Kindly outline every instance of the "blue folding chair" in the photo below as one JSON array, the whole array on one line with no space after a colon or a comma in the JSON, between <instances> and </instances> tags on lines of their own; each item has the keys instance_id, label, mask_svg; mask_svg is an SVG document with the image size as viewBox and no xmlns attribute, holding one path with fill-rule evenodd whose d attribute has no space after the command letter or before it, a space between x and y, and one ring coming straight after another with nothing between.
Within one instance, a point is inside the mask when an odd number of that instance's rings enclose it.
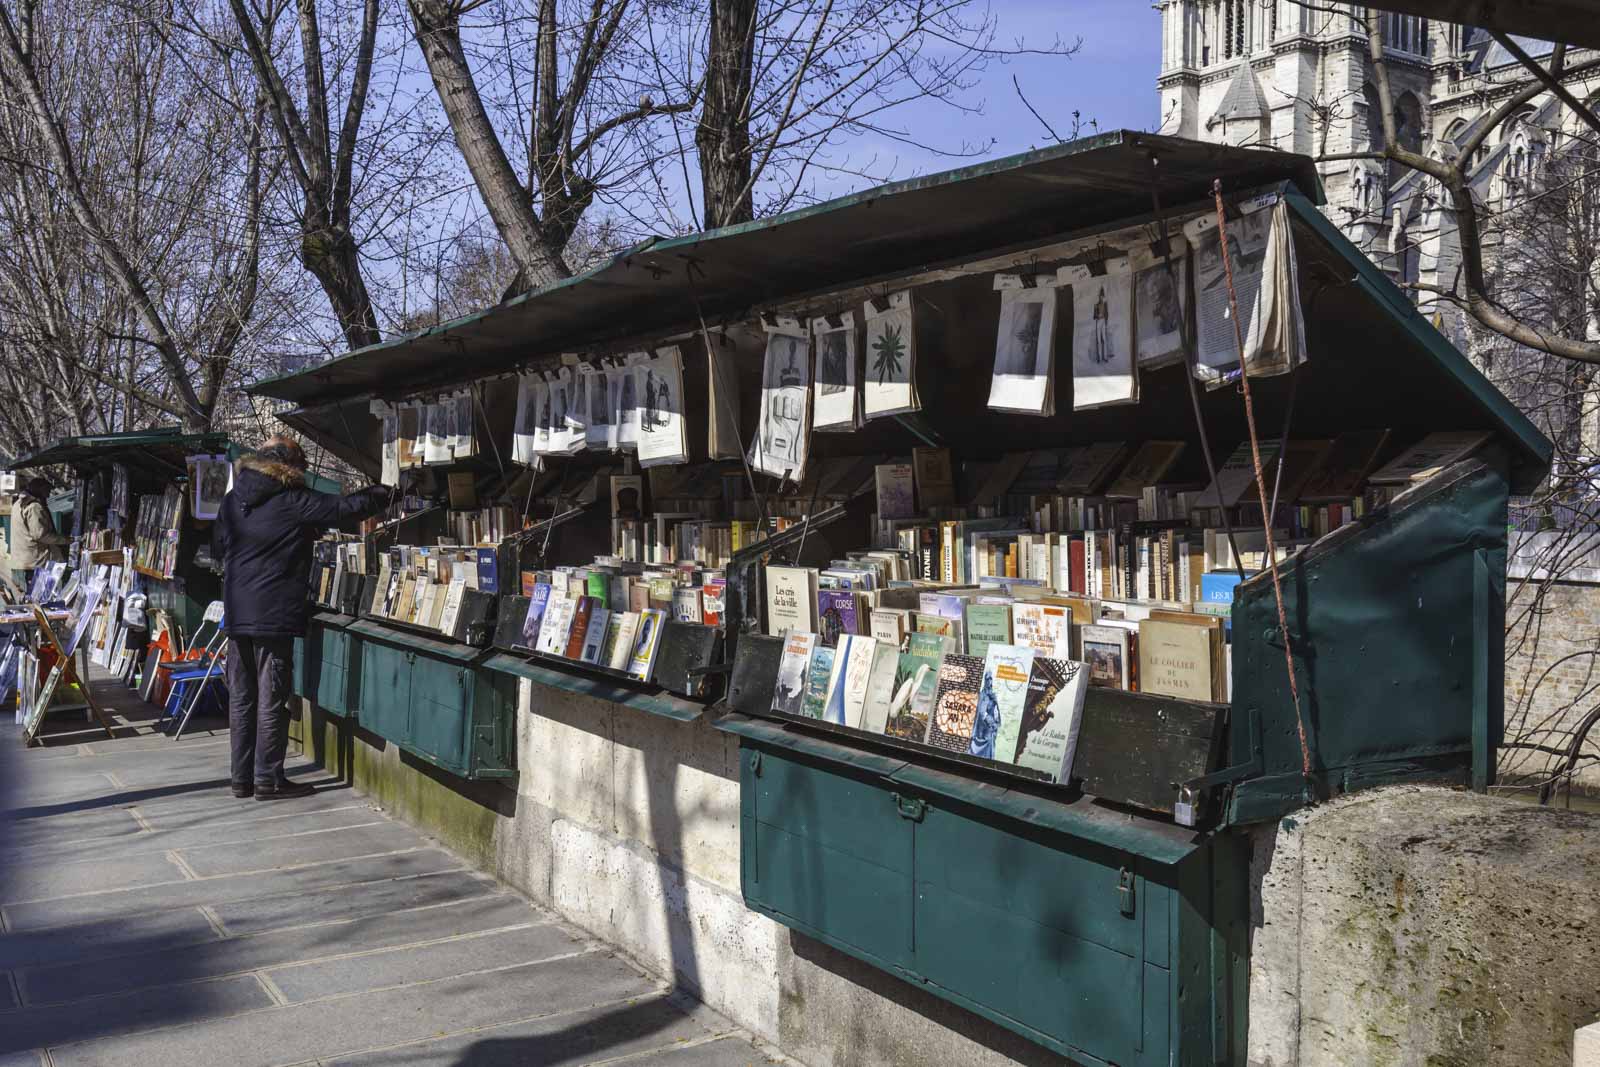
<instances>
[{"instance_id":1,"label":"blue folding chair","mask_svg":"<svg viewBox=\"0 0 1600 1067\"><path fill-rule=\"evenodd\" d=\"M175 740L179 739L201 701L210 695L214 700L226 694L225 681L225 668L228 640L223 619L218 618L216 632L198 658L189 661L187 666L172 671L169 678L170 686L159 729L176 722L171 736Z\"/></svg>"}]
</instances>

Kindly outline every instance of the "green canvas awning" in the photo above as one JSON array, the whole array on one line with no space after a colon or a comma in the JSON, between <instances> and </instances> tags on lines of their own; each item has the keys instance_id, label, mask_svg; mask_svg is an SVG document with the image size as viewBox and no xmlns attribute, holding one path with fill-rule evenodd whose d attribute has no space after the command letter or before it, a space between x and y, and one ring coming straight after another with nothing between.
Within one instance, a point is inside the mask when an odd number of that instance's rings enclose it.
<instances>
[{"instance_id":1,"label":"green canvas awning","mask_svg":"<svg viewBox=\"0 0 1600 1067\"><path fill-rule=\"evenodd\" d=\"M226 454L232 446L227 434L218 433L190 434L175 426L119 433L63 438L51 445L14 460L7 469L18 470L50 466L66 466L78 469L96 468L117 461L165 477L184 474L186 457L198 454Z\"/></svg>"}]
</instances>

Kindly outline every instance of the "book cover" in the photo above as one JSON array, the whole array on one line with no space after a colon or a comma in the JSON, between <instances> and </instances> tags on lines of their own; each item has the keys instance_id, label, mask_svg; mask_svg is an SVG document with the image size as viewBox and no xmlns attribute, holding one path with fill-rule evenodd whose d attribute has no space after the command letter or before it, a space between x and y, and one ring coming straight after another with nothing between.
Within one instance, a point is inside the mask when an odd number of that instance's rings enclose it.
<instances>
[{"instance_id":1,"label":"book cover","mask_svg":"<svg viewBox=\"0 0 1600 1067\"><path fill-rule=\"evenodd\" d=\"M1141 691L1196 701L1212 700L1211 669L1211 644L1209 632L1199 627L1148 619L1140 621L1138 649Z\"/></svg>"},{"instance_id":2,"label":"book cover","mask_svg":"<svg viewBox=\"0 0 1600 1067\"><path fill-rule=\"evenodd\" d=\"M868 732L881 734L886 731L890 709L893 703L899 669L900 652L897 647L882 641L875 641L872 660L866 687L859 728Z\"/></svg>"},{"instance_id":3,"label":"book cover","mask_svg":"<svg viewBox=\"0 0 1600 1067\"><path fill-rule=\"evenodd\" d=\"M639 579L635 579L629 582L627 604L629 612L640 613L650 608L648 583Z\"/></svg>"},{"instance_id":4,"label":"book cover","mask_svg":"<svg viewBox=\"0 0 1600 1067\"><path fill-rule=\"evenodd\" d=\"M596 603L589 618L579 657L585 663L600 664L611 614L607 609Z\"/></svg>"},{"instance_id":5,"label":"book cover","mask_svg":"<svg viewBox=\"0 0 1600 1067\"><path fill-rule=\"evenodd\" d=\"M876 608L871 610L869 617L869 628L872 636L880 643L887 644L899 651L904 644L908 629L910 613L904 609L886 608Z\"/></svg>"},{"instance_id":6,"label":"book cover","mask_svg":"<svg viewBox=\"0 0 1600 1067\"><path fill-rule=\"evenodd\" d=\"M1089 680L1089 668L1082 662L1050 657L1036 657L1032 663L1021 728L1013 758L1017 765L1050 774L1057 783L1069 782Z\"/></svg>"},{"instance_id":7,"label":"book cover","mask_svg":"<svg viewBox=\"0 0 1600 1067\"><path fill-rule=\"evenodd\" d=\"M879 520L907 519L916 516L913 467L909 464L884 464L875 466L875 477Z\"/></svg>"},{"instance_id":8,"label":"book cover","mask_svg":"<svg viewBox=\"0 0 1600 1067\"><path fill-rule=\"evenodd\" d=\"M649 579L647 583L648 593L648 607L670 614L672 609L675 584L671 577L655 577Z\"/></svg>"},{"instance_id":9,"label":"book cover","mask_svg":"<svg viewBox=\"0 0 1600 1067\"><path fill-rule=\"evenodd\" d=\"M1091 495L1098 491L1108 478L1127 451L1127 445L1119 442L1101 442L1072 450L1061 464L1059 478L1056 488L1058 492L1075 495Z\"/></svg>"},{"instance_id":10,"label":"book cover","mask_svg":"<svg viewBox=\"0 0 1600 1067\"><path fill-rule=\"evenodd\" d=\"M674 588L672 602L673 617L679 622L700 623L702 619L702 592L699 587L687 586L679 586Z\"/></svg>"},{"instance_id":11,"label":"book cover","mask_svg":"<svg viewBox=\"0 0 1600 1067\"><path fill-rule=\"evenodd\" d=\"M929 508L955 506L955 486L950 452L947 448L917 447L912 450L915 488L919 507L926 512Z\"/></svg>"},{"instance_id":12,"label":"book cover","mask_svg":"<svg viewBox=\"0 0 1600 1067\"><path fill-rule=\"evenodd\" d=\"M1035 602L1019 602L1012 605L1012 643L1029 647L1037 654L1047 656L1058 655L1071 645L1071 611L1069 607Z\"/></svg>"},{"instance_id":13,"label":"book cover","mask_svg":"<svg viewBox=\"0 0 1600 1067\"><path fill-rule=\"evenodd\" d=\"M531 598L538 583L538 572L534 571L522 571L520 574L520 585L521 595Z\"/></svg>"},{"instance_id":14,"label":"book cover","mask_svg":"<svg viewBox=\"0 0 1600 1067\"><path fill-rule=\"evenodd\" d=\"M725 577L707 577L702 588L701 609L701 621L707 625L718 626L722 625L726 606L726 588L727 582Z\"/></svg>"},{"instance_id":15,"label":"book cover","mask_svg":"<svg viewBox=\"0 0 1600 1067\"><path fill-rule=\"evenodd\" d=\"M816 634L792 632L785 638L774 688L772 709L776 714L801 715L811 658L816 645Z\"/></svg>"},{"instance_id":16,"label":"book cover","mask_svg":"<svg viewBox=\"0 0 1600 1067\"><path fill-rule=\"evenodd\" d=\"M476 549L477 587L479 591L494 594L499 594L497 559L497 549L490 546Z\"/></svg>"},{"instance_id":17,"label":"book cover","mask_svg":"<svg viewBox=\"0 0 1600 1067\"><path fill-rule=\"evenodd\" d=\"M537 582L533 589L522 633L521 644L525 647L532 648L536 647L540 628L550 599L551 587L547 582Z\"/></svg>"},{"instance_id":18,"label":"book cover","mask_svg":"<svg viewBox=\"0 0 1600 1067\"><path fill-rule=\"evenodd\" d=\"M859 634L859 624L855 594L848 590L818 590L817 603L818 632L822 643L831 647L838 647L842 635Z\"/></svg>"},{"instance_id":19,"label":"book cover","mask_svg":"<svg viewBox=\"0 0 1600 1067\"><path fill-rule=\"evenodd\" d=\"M586 576L585 583L586 594L595 600L599 606L609 608L610 576L604 571L591 570Z\"/></svg>"},{"instance_id":20,"label":"book cover","mask_svg":"<svg viewBox=\"0 0 1600 1067\"><path fill-rule=\"evenodd\" d=\"M639 680L648 682L654 670L657 652L660 644L662 626L665 620L665 614L657 609L648 609L640 615L638 633L629 664L628 673Z\"/></svg>"},{"instance_id":21,"label":"book cover","mask_svg":"<svg viewBox=\"0 0 1600 1067\"><path fill-rule=\"evenodd\" d=\"M563 592L553 591L546 608L545 619L542 623L535 650L548 655L562 655L565 649L575 610L575 602Z\"/></svg>"},{"instance_id":22,"label":"book cover","mask_svg":"<svg viewBox=\"0 0 1600 1067\"><path fill-rule=\"evenodd\" d=\"M937 670L938 679L926 743L931 746L961 753L967 752L972 742L983 678L984 662L981 658L951 653L944 657Z\"/></svg>"},{"instance_id":23,"label":"book cover","mask_svg":"<svg viewBox=\"0 0 1600 1067\"><path fill-rule=\"evenodd\" d=\"M931 713L937 688L939 662L944 657L941 650L919 650L913 637L911 650L898 656L893 699L886 720L884 734L898 738L919 742L926 742Z\"/></svg>"},{"instance_id":24,"label":"book cover","mask_svg":"<svg viewBox=\"0 0 1600 1067\"><path fill-rule=\"evenodd\" d=\"M1386 429L1348 432L1338 436L1319 470L1314 473L1301 490L1300 500L1310 503L1320 503L1349 501L1361 495L1368 477L1389 438L1390 432Z\"/></svg>"},{"instance_id":25,"label":"book cover","mask_svg":"<svg viewBox=\"0 0 1600 1067\"><path fill-rule=\"evenodd\" d=\"M625 613L620 611L608 612L605 633L597 659L593 662L601 666L610 666L616 654L616 649L620 639Z\"/></svg>"},{"instance_id":26,"label":"book cover","mask_svg":"<svg viewBox=\"0 0 1600 1067\"><path fill-rule=\"evenodd\" d=\"M1215 478L1206 488L1198 499L1198 506L1206 508L1223 507L1230 508L1238 505L1255 486L1254 456L1250 442L1246 441L1238 445L1216 474ZM1277 457L1279 444L1275 441L1264 441L1259 444L1263 472L1269 471Z\"/></svg>"},{"instance_id":27,"label":"book cover","mask_svg":"<svg viewBox=\"0 0 1600 1067\"><path fill-rule=\"evenodd\" d=\"M1372 475L1369 480L1374 485L1400 484L1423 481L1470 454L1485 443L1492 435L1482 431L1433 432Z\"/></svg>"},{"instance_id":28,"label":"book cover","mask_svg":"<svg viewBox=\"0 0 1600 1067\"><path fill-rule=\"evenodd\" d=\"M986 650L976 718L967 752L972 756L1012 763L1020 733L1034 652L1028 647L1003 643L991 643Z\"/></svg>"},{"instance_id":29,"label":"book cover","mask_svg":"<svg viewBox=\"0 0 1600 1067\"><path fill-rule=\"evenodd\" d=\"M814 611L817 576L816 569L799 567L767 566L765 572L767 607L767 633L778 637L788 632L817 632Z\"/></svg>"},{"instance_id":30,"label":"book cover","mask_svg":"<svg viewBox=\"0 0 1600 1067\"><path fill-rule=\"evenodd\" d=\"M1082 654L1089 667L1089 685L1128 690L1134 689L1133 681L1135 666L1131 658L1132 650L1129 630L1119 627L1104 625L1083 626L1081 638Z\"/></svg>"},{"instance_id":31,"label":"book cover","mask_svg":"<svg viewBox=\"0 0 1600 1067\"><path fill-rule=\"evenodd\" d=\"M636 611L621 612L615 642L606 660L606 666L614 670L627 671L636 644L641 617ZM617 619L617 613L612 616Z\"/></svg>"},{"instance_id":32,"label":"book cover","mask_svg":"<svg viewBox=\"0 0 1600 1067\"><path fill-rule=\"evenodd\" d=\"M595 599L585 595L577 601L566 645L560 654L575 661L581 659L585 641L588 633L589 623L597 606Z\"/></svg>"},{"instance_id":33,"label":"book cover","mask_svg":"<svg viewBox=\"0 0 1600 1067\"><path fill-rule=\"evenodd\" d=\"M446 634L454 633L460 613L466 587L465 577L453 577L446 591L443 610L440 617L439 629Z\"/></svg>"},{"instance_id":34,"label":"book cover","mask_svg":"<svg viewBox=\"0 0 1600 1067\"><path fill-rule=\"evenodd\" d=\"M838 692L837 709L841 717L834 719L835 703L830 699L828 719L855 728L861 728L871 671L874 661L877 642L870 636L850 635L845 637L837 655L843 660L842 679Z\"/></svg>"},{"instance_id":35,"label":"book cover","mask_svg":"<svg viewBox=\"0 0 1600 1067\"><path fill-rule=\"evenodd\" d=\"M808 669L806 687L804 692L800 714L805 717L819 719L824 717L829 686L832 676L836 659L836 650L819 644L813 651Z\"/></svg>"},{"instance_id":36,"label":"book cover","mask_svg":"<svg viewBox=\"0 0 1600 1067\"><path fill-rule=\"evenodd\" d=\"M1210 572L1202 575L1200 579L1200 597L1195 606L1195 611L1225 617L1231 616L1231 609L1234 601L1236 588L1243 579L1240 574L1233 572Z\"/></svg>"},{"instance_id":37,"label":"book cover","mask_svg":"<svg viewBox=\"0 0 1600 1067\"><path fill-rule=\"evenodd\" d=\"M1011 621L1012 605L1003 603L987 603L973 602L966 605L965 635L967 655L984 656L991 644L1009 644L1011 640Z\"/></svg>"},{"instance_id":38,"label":"book cover","mask_svg":"<svg viewBox=\"0 0 1600 1067\"><path fill-rule=\"evenodd\" d=\"M1186 445L1181 441L1147 441L1140 447L1105 493L1108 498L1119 499L1139 499L1145 487L1158 484L1180 457Z\"/></svg>"}]
</instances>

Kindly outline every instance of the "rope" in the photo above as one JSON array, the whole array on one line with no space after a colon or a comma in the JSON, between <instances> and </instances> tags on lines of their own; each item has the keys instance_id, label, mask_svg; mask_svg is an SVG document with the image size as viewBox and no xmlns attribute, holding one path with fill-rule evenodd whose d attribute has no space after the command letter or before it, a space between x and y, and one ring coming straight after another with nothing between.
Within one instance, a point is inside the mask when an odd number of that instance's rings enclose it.
<instances>
[{"instance_id":1,"label":"rope","mask_svg":"<svg viewBox=\"0 0 1600 1067\"><path fill-rule=\"evenodd\" d=\"M1214 180L1213 187L1219 231L1218 238L1227 280L1229 298L1239 356L1244 403L1258 493L1265 516L1264 526L1267 556L1273 587L1280 630L1283 639L1289 686L1294 706L1304 777L1311 778L1311 761L1298 689L1292 643L1287 622L1272 532L1272 515L1269 509L1246 361L1245 347L1226 232L1226 221L1220 180ZM1278 464L1281 470L1283 456L1279 453Z\"/></svg>"}]
</instances>

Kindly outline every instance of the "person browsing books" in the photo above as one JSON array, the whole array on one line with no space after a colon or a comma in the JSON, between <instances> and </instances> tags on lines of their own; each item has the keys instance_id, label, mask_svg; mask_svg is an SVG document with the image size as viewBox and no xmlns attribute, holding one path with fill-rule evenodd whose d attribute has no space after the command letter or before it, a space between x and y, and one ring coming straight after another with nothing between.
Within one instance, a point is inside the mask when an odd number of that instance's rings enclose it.
<instances>
[{"instance_id":1,"label":"person browsing books","mask_svg":"<svg viewBox=\"0 0 1600 1067\"><path fill-rule=\"evenodd\" d=\"M13 578L21 590L26 591L37 568L65 558L62 546L69 544L70 539L57 532L50 518L46 502L52 486L46 478L36 477L29 480L13 505L10 555Z\"/></svg>"},{"instance_id":2,"label":"person browsing books","mask_svg":"<svg viewBox=\"0 0 1600 1067\"><path fill-rule=\"evenodd\" d=\"M303 797L314 791L309 785L291 782L284 774L294 638L304 635L310 608L307 593L313 558L313 543L324 529L360 520L379 512L390 500L390 489L376 485L342 497L310 490L306 484L307 457L292 438L275 434L261 449L239 460L233 488L224 497L212 535L212 555L224 565L224 624L229 640L226 665L231 739L231 777L234 796L264 800Z\"/></svg>"}]
</instances>

